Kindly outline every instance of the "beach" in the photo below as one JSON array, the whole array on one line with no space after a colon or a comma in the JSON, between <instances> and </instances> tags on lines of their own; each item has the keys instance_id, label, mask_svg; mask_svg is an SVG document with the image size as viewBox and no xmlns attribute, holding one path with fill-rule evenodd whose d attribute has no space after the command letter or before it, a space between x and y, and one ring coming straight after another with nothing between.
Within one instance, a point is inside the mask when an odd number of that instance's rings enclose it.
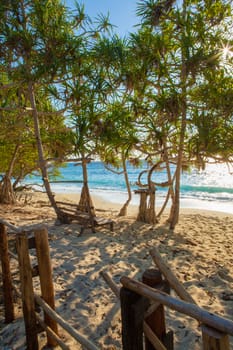
<instances>
[{"instance_id":1,"label":"beach","mask_svg":"<svg viewBox=\"0 0 233 350\"><path fill-rule=\"evenodd\" d=\"M98 215L113 219L115 223L113 233L106 227L97 228L96 234L87 229L80 237L80 225L74 222L68 225L58 225L54 212L49 203L45 194L34 192L19 198L19 204L13 207L7 206L0 206L0 216L15 226L30 225L36 223L45 223L48 229L51 260L52 261L56 311L76 329L90 340L100 349L107 350L122 349L121 340L121 325L120 302L100 275L103 270L109 274L120 289L120 277L127 276L140 280L143 272L147 269L155 267L149 252L152 248L157 248L164 260L198 305L209 311L232 320L233 300L233 257L232 253L233 239L233 214L227 212L193 208L182 208L179 223L174 230L170 230L166 222L167 214L165 213L157 224L153 225L136 221L138 206L134 204L130 206L126 217L118 217L120 204L101 196L93 195L93 200L95 208L99 209ZM167 330L173 330L176 350L201 349L201 331L197 321L173 311L166 309L166 322ZM21 315L22 310L18 299L16 303L17 319L13 324L3 325L3 311L1 306L0 318L1 324L0 339L1 349L8 350L20 350L25 349L25 337ZM77 203L79 198L78 194L58 193L56 199ZM82 349L65 331L60 330L63 340L72 349ZM40 340L42 348L45 341L45 335L41 334ZM12 262L13 268L17 270L17 266ZM35 289L38 289L38 282L35 282ZM172 290L171 296L177 296ZM231 337L231 347L233 342Z\"/></svg>"}]
</instances>

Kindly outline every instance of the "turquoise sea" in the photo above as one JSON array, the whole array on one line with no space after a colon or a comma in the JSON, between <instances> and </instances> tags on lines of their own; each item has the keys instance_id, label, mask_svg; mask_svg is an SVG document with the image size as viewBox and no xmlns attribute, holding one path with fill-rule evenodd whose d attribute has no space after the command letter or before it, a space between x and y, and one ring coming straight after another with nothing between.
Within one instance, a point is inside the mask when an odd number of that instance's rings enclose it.
<instances>
[{"instance_id":1,"label":"turquoise sea","mask_svg":"<svg viewBox=\"0 0 233 350\"><path fill-rule=\"evenodd\" d=\"M192 169L182 174L181 197L181 207L197 208L202 209L207 209L233 213L233 174L230 173L227 165L222 164L220 165L209 164L203 172L196 169ZM108 170L104 166L102 162L98 161L93 161L88 165L89 185L91 192L109 201L117 203L124 203L127 197L126 188L123 174L119 175ZM66 163L64 167L59 167L61 176L51 179L51 188L56 193L80 193L82 185L82 168L75 163ZM132 190L139 188L136 184L140 172L147 169L145 164L140 168L136 168L128 163L128 172ZM162 204L166 194L166 189L162 188L158 188L156 192L156 203L158 207ZM42 189L36 185L42 185L41 176L34 175L24 181L33 184L35 188ZM153 175L153 179L159 183L167 180L165 169ZM139 201L138 195L133 194L132 204L137 204ZM142 177L143 183L146 183L146 172Z\"/></svg>"}]
</instances>

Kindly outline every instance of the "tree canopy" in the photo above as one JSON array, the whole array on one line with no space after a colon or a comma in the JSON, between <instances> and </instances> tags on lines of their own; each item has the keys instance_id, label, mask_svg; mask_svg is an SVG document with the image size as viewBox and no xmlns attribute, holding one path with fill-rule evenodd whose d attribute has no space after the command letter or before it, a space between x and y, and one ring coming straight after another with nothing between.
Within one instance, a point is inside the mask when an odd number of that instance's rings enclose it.
<instances>
[{"instance_id":1,"label":"tree canopy","mask_svg":"<svg viewBox=\"0 0 233 350\"><path fill-rule=\"evenodd\" d=\"M0 6L0 59L2 91L0 97L0 148L5 152L0 164L1 174L8 174L11 167L10 177L24 176L36 166L40 167L47 191L52 205L56 206L49 186L46 161L49 157L64 160L73 154L83 159L96 155L106 162L118 167L119 159L126 161L140 156L152 163L163 162L168 174L168 192L172 202L170 217L171 229L178 223L181 173L183 169L193 165L203 169L211 157L217 162L232 162L233 138L232 118L233 114L232 39L232 3L228 0L204 1L200 0L166 1L142 0L137 3L137 14L140 23L135 32L124 38L120 38L115 34L107 16L100 14L97 21L93 21L85 12L85 7L78 2L71 13L61 1L3 1Z\"/></svg>"}]
</instances>

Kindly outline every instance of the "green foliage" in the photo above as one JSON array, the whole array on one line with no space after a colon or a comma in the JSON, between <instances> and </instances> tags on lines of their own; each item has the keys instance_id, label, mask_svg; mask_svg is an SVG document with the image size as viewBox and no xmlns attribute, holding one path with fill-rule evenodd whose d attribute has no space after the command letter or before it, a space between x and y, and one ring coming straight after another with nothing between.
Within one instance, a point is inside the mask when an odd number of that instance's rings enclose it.
<instances>
[{"instance_id":1,"label":"green foliage","mask_svg":"<svg viewBox=\"0 0 233 350\"><path fill-rule=\"evenodd\" d=\"M6 171L17 142L20 146L15 171L15 177L22 171L26 173L38 167L35 136L33 131L32 114L27 109L30 105L27 83L34 82L41 136L45 158L63 158L68 154L73 154L83 157L97 155L107 162L117 166L122 156L130 158L136 153L142 152L145 157L163 157L165 149L172 160L182 151L185 160L201 164L209 157L218 155L223 160L229 160L232 155L232 100L233 96L232 65L232 56L225 63L222 56L222 50L225 45L232 47L231 31L232 13L231 1L185 0L181 2L169 0L165 1L145 0L138 1L138 15L142 22L138 31L123 39L111 33L113 27L109 22L109 17L101 14L93 21L85 12L85 7L77 1L75 11L69 11L61 1L2 1L0 5L0 43L1 85L14 83L13 87L0 92L1 108L11 108L12 110L1 110L0 146L5 158L1 162L1 171ZM66 117L56 112L55 105L64 108Z\"/></svg>"},{"instance_id":2,"label":"green foliage","mask_svg":"<svg viewBox=\"0 0 233 350\"><path fill-rule=\"evenodd\" d=\"M138 14L141 18L142 25L140 31L132 36L131 44L137 54L138 67L141 61L145 64L141 72L146 72L143 81L147 81L142 96L134 94L134 106L141 106L135 110L138 120L150 139L157 137L153 130L159 131L167 141L171 158L177 153L182 121L182 114L185 108L187 126L183 143L184 154L186 159L200 158L205 159L211 156L222 154L224 161L230 158L231 150L229 140L231 136L232 110L231 98L232 94L232 74L227 76L227 72L222 65L222 56L221 52L224 42L229 44L232 10L230 1L182 1L184 2L147 0L138 2ZM199 145L193 154L189 146L195 138ZM163 142L149 142L159 149L163 147ZM224 142L229 148L229 152L223 152ZM205 124L202 123L205 109ZM138 91L138 83L133 86Z\"/></svg>"},{"instance_id":3,"label":"green foliage","mask_svg":"<svg viewBox=\"0 0 233 350\"><path fill-rule=\"evenodd\" d=\"M38 156L35 138L33 121L31 117L31 113L23 109L23 106L18 103L27 101L27 97L23 94L23 90L21 86L21 92L19 97L19 89L6 91L8 109L0 111L0 151L1 153L0 172L5 174L7 171L16 147L17 145L19 147L17 152L16 161L13 170L12 175L15 179L19 177L22 179L31 172L39 169ZM50 102L41 90L37 92L38 106L44 113L40 113L40 120L42 140L46 158L54 158L63 159L70 151L70 132L64 124L64 116L60 114L56 114ZM0 106L5 106L5 101L3 95L0 101Z\"/></svg>"}]
</instances>

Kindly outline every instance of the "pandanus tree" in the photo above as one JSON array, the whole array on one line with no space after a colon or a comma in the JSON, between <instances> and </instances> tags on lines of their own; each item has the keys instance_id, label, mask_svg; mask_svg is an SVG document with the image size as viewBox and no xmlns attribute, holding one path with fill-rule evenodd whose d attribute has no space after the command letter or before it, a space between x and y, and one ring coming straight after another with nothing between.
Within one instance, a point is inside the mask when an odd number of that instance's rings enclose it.
<instances>
[{"instance_id":1,"label":"pandanus tree","mask_svg":"<svg viewBox=\"0 0 233 350\"><path fill-rule=\"evenodd\" d=\"M23 167L26 168L26 162L29 163L29 159L33 158L33 147L29 146L30 142L34 144L34 140L32 137L32 123L29 124L30 116L24 107L25 105L25 99L22 92L22 88L17 88L9 79L3 66L2 68L1 77L2 90L0 100L0 142L1 158L0 169L2 176L0 194L0 203L9 204L14 204L16 200L14 190L14 183L12 183L12 177L14 176L16 181L16 168L19 168L20 164L24 160L20 156L22 153L22 148L26 145L28 152L27 157L25 157ZM38 163L36 162L34 156L34 163Z\"/></svg>"},{"instance_id":2,"label":"pandanus tree","mask_svg":"<svg viewBox=\"0 0 233 350\"><path fill-rule=\"evenodd\" d=\"M2 157L1 158L0 170L2 175L2 179L0 183L0 203L11 204L15 204L15 197L11 180L14 165L20 145L16 131L21 125L15 106L18 101L18 96L14 93L9 94L6 88L1 91L0 104L0 149ZM1 79L1 84L5 86L9 83L8 76L6 75L2 66ZM11 118L5 114L6 112L11 114Z\"/></svg>"},{"instance_id":3,"label":"pandanus tree","mask_svg":"<svg viewBox=\"0 0 233 350\"><path fill-rule=\"evenodd\" d=\"M47 1L12 1L2 2L0 6L0 14L1 18L0 22L1 64L7 69L7 73L11 81L18 86L22 85L26 87L27 95L27 104L25 108L30 109L30 114L34 124L34 131L37 148L39 165L41 172L44 185L50 201L58 215L59 212L50 187L48 176L47 167L42 140L40 123L41 123L39 112L36 99L36 92L40 89L45 91L49 83L54 83L60 81L67 70L68 65L71 60L75 59L78 43L72 36L73 30L70 22L67 18L67 12L63 4L59 0Z\"/></svg>"},{"instance_id":4,"label":"pandanus tree","mask_svg":"<svg viewBox=\"0 0 233 350\"><path fill-rule=\"evenodd\" d=\"M205 169L205 164L211 161L218 163L232 163L233 145L233 126L232 122L233 114L233 107L232 103L233 93L233 80L232 76L227 76L223 77L223 71L219 71L218 74L210 72L208 75L208 84L205 82L196 89L193 96L193 100L198 100L198 103L195 108L193 114L193 121L194 129L189 141L190 154L194 157L195 164L198 169Z\"/></svg>"},{"instance_id":5,"label":"pandanus tree","mask_svg":"<svg viewBox=\"0 0 233 350\"><path fill-rule=\"evenodd\" d=\"M89 192L88 177L88 165L92 159L97 155L97 149L99 137L99 131L101 126L103 113L103 106L108 95L115 87L108 84L106 78L104 70L95 54L94 46L103 32L109 32L111 26L107 17L100 15L94 25L92 21L86 14L84 6L77 3L76 6L77 13L75 19L79 24L74 34L79 42L78 52L76 58L69 67L70 68L65 78L61 83L58 90L52 88L52 94L66 106L66 112L67 122L71 128L73 133L71 138L72 152L76 159L82 167L83 177L83 185L79 204L93 206L91 197Z\"/></svg>"},{"instance_id":6,"label":"pandanus tree","mask_svg":"<svg viewBox=\"0 0 233 350\"><path fill-rule=\"evenodd\" d=\"M154 123L162 122L161 131L168 147L169 152L168 156L175 161L175 176L171 190L173 194L169 220L170 228L174 228L178 221L179 216L180 200L181 172L188 159L192 158L188 152L188 140L194 129L193 120L194 107L192 99L193 93L206 79L207 72L219 70L219 53L221 46L221 41L225 36L224 22L230 14L230 2L222 1L209 2L185 0L181 2L170 1L164 2L149 0L140 2L138 8L138 14L141 18L142 24L142 29L149 31L152 38L159 38L163 44L164 50L160 52L160 64L156 60L156 51L155 56L155 65L150 70L151 81L150 94L146 94L148 113L156 111ZM144 60L148 60L147 49Z\"/></svg>"},{"instance_id":7,"label":"pandanus tree","mask_svg":"<svg viewBox=\"0 0 233 350\"><path fill-rule=\"evenodd\" d=\"M25 104L27 104L27 94L25 94L22 86L18 89L7 89L5 84L4 99L2 95L0 111L1 116L0 121L0 145L1 155L0 170L3 175L1 186L0 199L1 203L13 204L15 201L15 192L20 181L24 179L26 175L39 170L38 157L34 133L33 121L30 112L25 109ZM36 95L37 99L37 104L43 112L40 116L41 135L46 159L55 159L55 165L70 149L68 138L69 133L67 128L64 124L64 117L60 114L56 114L48 98L39 91Z\"/></svg>"},{"instance_id":8,"label":"pandanus tree","mask_svg":"<svg viewBox=\"0 0 233 350\"><path fill-rule=\"evenodd\" d=\"M102 113L101 124L95 126L99 136L98 153L102 161L104 162L107 169L119 175L123 174L128 196L119 213L122 216L126 215L128 206L132 198L132 194L127 167L127 162L131 160L131 163L136 164L136 157L133 151L137 142L136 130L133 116L131 112L131 103L132 81L129 75L132 77L131 66L132 62L127 40L119 38L116 34L109 38L100 38L94 48L96 57L98 57L99 64L105 75L107 84L112 87L109 91L104 102L102 105L103 111Z\"/></svg>"},{"instance_id":9,"label":"pandanus tree","mask_svg":"<svg viewBox=\"0 0 233 350\"><path fill-rule=\"evenodd\" d=\"M153 73L153 68L160 63L160 55L163 50L162 44L160 38L152 36L150 30L144 29L137 33L131 34L128 44L127 51L128 60L124 60L123 64L122 75L123 76L122 83L125 89L127 96L127 104L131 118L130 126L136 138L134 142L134 149L143 156L148 159L153 158L157 160L161 153L161 145L160 138L156 137L161 133L159 125L155 125L154 117L155 113L151 108L152 98L152 92L156 86L155 77ZM146 208L147 214L146 222L155 222L155 208L153 208L155 193L154 187L151 181L146 185L148 189L137 190L141 198L140 203L140 207Z\"/></svg>"},{"instance_id":10,"label":"pandanus tree","mask_svg":"<svg viewBox=\"0 0 233 350\"><path fill-rule=\"evenodd\" d=\"M119 216L123 216L127 215L127 210L132 198L132 192L128 172L128 162L135 166L140 164L137 160L139 156L134 155L135 146L138 140L136 135L136 131L133 126L133 119L129 107L123 105L121 100L112 104L110 102L105 113L105 117L98 147L98 153L103 162L104 162L107 169L119 175L123 175L127 191L127 198L125 202L122 206L119 212Z\"/></svg>"}]
</instances>

